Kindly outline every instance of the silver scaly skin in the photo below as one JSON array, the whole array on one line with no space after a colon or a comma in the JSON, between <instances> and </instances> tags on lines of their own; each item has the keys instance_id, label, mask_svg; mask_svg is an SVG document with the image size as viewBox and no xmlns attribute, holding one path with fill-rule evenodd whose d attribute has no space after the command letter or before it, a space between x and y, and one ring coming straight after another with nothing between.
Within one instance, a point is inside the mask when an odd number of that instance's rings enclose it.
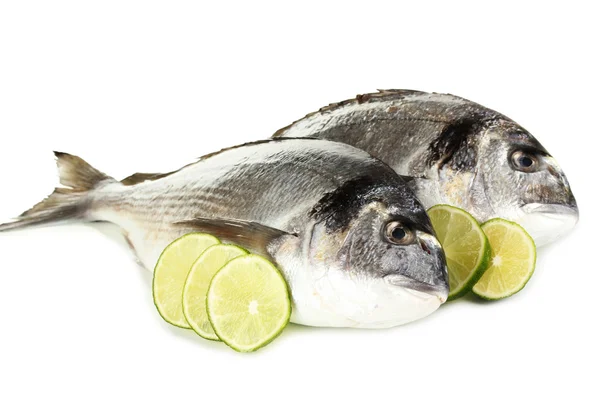
<instances>
[{"instance_id":1,"label":"silver scaly skin","mask_svg":"<svg viewBox=\"0 0 600 400\"><path fill-rule=\"evenodd\" d=\"M108 221L121 226L144 267L152 270L162 250L171 242L186 233L197 231L211 233L228 243L234 243L272 259L281 270L291 290L293 302L292 322L307 325L375 328L391 327L421 318L436 310L448 297L448 281L444 255L423 207L402 179L388 166L359 149L341 143L304 139L282 139L247 144L209 155L175 172L164 174L136 174L120 182L103 174L78 157L56 152L62 187L14 221L0 226L0 232L63 220Z\"/></svg>"},{"instance_id":2,"label":"silver scaly skin","mask_svg":"<svg viewBox=\"0 0 600 400\"><path fill-rule=\"evenodd\" d=\"M274 137L311 137L346 143L364 150L391 166L398 174L409 177L408 182L426 208L439 204L449 204L465 209L482 222L497 217L515 221L524 226L539 246L554 241L574 227L578 220L578 207L565 175L556 161L532 135L519 125L505 116L468 100L453 95L404 90L385 90L378 93L360 95L356 98L327 106L278 131Z\"/></svg>"}]
</instances>

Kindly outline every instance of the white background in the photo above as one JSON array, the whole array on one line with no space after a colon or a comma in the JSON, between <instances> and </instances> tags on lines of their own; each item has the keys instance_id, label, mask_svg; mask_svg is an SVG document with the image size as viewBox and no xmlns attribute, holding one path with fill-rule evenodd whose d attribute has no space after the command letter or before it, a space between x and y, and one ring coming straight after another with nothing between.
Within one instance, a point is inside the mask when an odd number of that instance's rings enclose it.
<instances>
[{"instance_id":1,"label":"white background","mask_svg":"<svg viewBox=\"0 0 600 400\"><path fill-rule=\"evenodd\" d=\"M277 129L326 104L380 88L406 88L457 94L504 113L524 125L552 152L567 173L580 206L581 220L575 231L559 243L540 251L537 271L529 285L514 298L487 305L467 298L447 305L428 318L410 325L382 331L338 330L291 326L269 347L247 356L165 324L156 312L151 299L150 275L135 264L117 229L93 225L50 227L0 235L0 399L193 398L370 398L520 398L547 395L587 399L598 395L600 261L598 257L598 108L599 104L598 17L590 2L570 1L559 7L543 1L537 7L503 1L497 5L412 2L311 3L307 2L175 2L107 0L100 2L1 1L0 12L0 220L9 220L52 191L56 178L52 149L74 153L117 178L136 172L165 172L225 146L267 137Z\"/></svg>"}]
</instances>

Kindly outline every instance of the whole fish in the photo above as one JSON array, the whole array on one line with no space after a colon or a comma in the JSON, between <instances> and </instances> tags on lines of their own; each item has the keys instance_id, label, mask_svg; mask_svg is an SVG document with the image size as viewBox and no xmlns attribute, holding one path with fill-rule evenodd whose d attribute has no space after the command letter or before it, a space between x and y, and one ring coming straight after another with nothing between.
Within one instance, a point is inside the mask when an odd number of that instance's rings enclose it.
<instances>
[{"instance_id":1,"label":"whole fish","mask_svg":"<svg viewBox=\"0 0 600 400\"><path fill-rule=\"evenodd\" d=\"M385 90L378 93L360 95L353 99L329 105L276 132L275 137L311 137L346 143L364 150L390 165L398 174L410 177L409 184L426 208L443 203L452 205L465 209L482 222L498 217L518 222L532 235L538 246L552 242L575 226L578 220L578 208L566 176L556 161L540 143L525 129L504 115L457 96L406 90Z\"/></svg>"},{"instance_id":2,"label":"whole fish","mask_svg":"<svg viewBox=\"0 0 600 400\"><path fill-rule=\"evenodd\" d=\"M252 143L211 154L174 172L163 174L135 174L120 182L98 171L78 157L63 153L56 153L62 187L14 221L0 226L0 232L63 220L107 221L120 225L142 264L152 270L161 252L170 242L187 233L197 231L213 234L225 242L236 244L273 259L290 286L293 302L292 322L317 326L381 328L403 324L425 316L436 310L448 297L448 281L444 255L424 208L401 178L389 167L365 152L345 144L306 139L282 139Z\"/></svg>"}]
</instances>

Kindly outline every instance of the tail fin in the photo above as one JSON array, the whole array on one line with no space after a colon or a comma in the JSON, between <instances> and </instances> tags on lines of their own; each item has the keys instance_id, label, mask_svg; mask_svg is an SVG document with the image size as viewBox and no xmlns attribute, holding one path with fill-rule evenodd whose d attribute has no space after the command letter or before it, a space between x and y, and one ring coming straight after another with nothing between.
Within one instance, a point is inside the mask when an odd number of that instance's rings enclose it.
<instances>
[{"instance_id":1,"label":"tail fin","mask_svg":"<svg viewBox=\"0 0 600 400\"><path fill-rule=\"evenodd\" d=\"M52 194L29 210L20 215L15 221L0 225L0 232L23 228L25 227L65 220L81 218L85 212L87 207L88 193L102 182L116 181L96 169L80 158L66 153L54 152L57 160L60 182L64 187L56 188Z\"/></svg>"}]
</instances>

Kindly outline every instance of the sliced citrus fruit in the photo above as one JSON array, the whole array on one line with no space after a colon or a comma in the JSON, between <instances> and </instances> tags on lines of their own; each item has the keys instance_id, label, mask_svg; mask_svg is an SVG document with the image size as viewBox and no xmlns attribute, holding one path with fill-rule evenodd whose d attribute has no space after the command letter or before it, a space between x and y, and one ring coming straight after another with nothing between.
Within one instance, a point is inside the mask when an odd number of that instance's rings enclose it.
<instances>
[{"instance_id":1,"label":"sliced citrus fruit","mask_svg":"<svg viewBox=\"0 0 600 400\"><path fill-rule=\"evenodd\" d=\"M154 270L153 285L153 294L154 302L160 314L166 322L179 327L190 329L190 326L184 316L182 304L182 295L185 282L191 268L200 255L210 246L220 243L218 239L210 235L197 233L191 233L176 240L167 246L159 258Z\"/></svg>"},{"instance_id":2,"label":"sliced citrus fruit","mask_svg":"<svg viewBox=\"0 0 600 400\"><path fill-rule=\"evenodd\" d=\"M265 259L256 255L248 255L233 259L217 272L211 282L207 296L207 307L209 319L216 334L220 339L235 350L242 352L249 352L254 351L268 344L280 334L289 321L291 313L291 303L286 282L275 266Z\"/></svg>"},{"instance_id":3,"label":"sliced citrus fruit","mask_svg":"<svg viewBox=\"0 0 600 400\"><path fill-rule=\"evenodd\" d=\"M198 258L192 267L186 281L183 292L183 311L187 321L194 331L204 338L211 340L219 340L211 326L206 309L206 297L210 283L216 272L231 260L249 253L245 249L232 245L219 244L210 247Z\"/></svg>"},{"instance_id":4,"label":"sliced citrus fruit","mask_svg":"<svg viewBox=\"0 0 600 400\"><path fill-rule=\"evenodd\" d=\"M489 242L479 224L470 214L463 210L449 205L437 205L429 209L428 213L436 233L445 253L447 262L450 288L448 301L458 298L469 292L478 281L488 267L491 253Z\"/></svg>"},{"instance_id":5,"label":"sliced citrus fruit","mask_svg":"<svg viewBox=\"0 0 600 400\"><path fill-rule=\"evenodd\" d=\"M533 274L536 263L536 249L534 241L526 231L520 225L500 218L483 223L482 228L489 240L492 252L490 266L473 288L473 292L478 296L488 300L496 300L508 297L520 291L527 283Z\"/></svg>"}]
</instances>

